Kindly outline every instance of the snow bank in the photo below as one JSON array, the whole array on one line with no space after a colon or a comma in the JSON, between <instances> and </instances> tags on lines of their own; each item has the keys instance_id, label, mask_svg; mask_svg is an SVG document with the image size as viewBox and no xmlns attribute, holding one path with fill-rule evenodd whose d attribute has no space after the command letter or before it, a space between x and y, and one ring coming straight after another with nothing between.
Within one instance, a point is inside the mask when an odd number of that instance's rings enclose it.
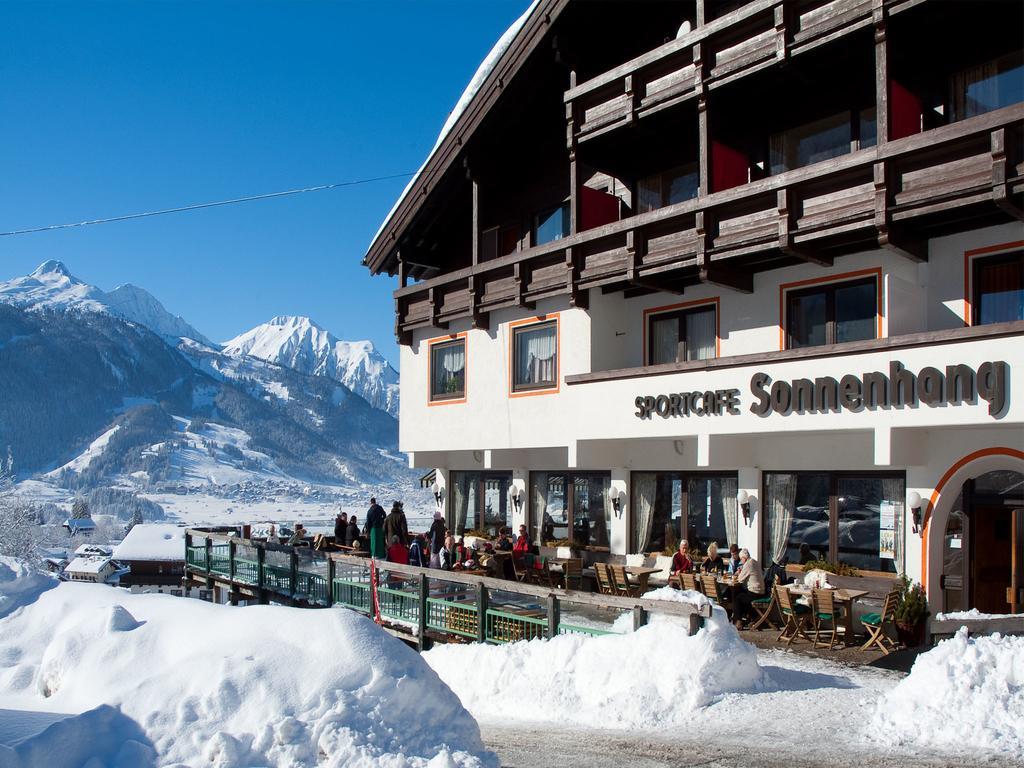
<instances>
[{"instance_id":1,"label":"snow bank","mask_svg":"<svg viewBox=\"0 0 1024 768\"><path fill-rule=\"evenodd\" d=\"M501 646L471 645L438 646L423 655L476 718L508 725L512 721L554 722L589 727L656 729L683 724L694 711L711 703L724 693L763 689L765 681L753 646L741 640L721 609L716 610L703 629L691 638L679 622L658 616L635 633L594 637L563 635L550 640L532 640ZM699 595L668 589L644 596L671 600L706 599Z\"/></svg>"},{"instance_id":2,"label":"snow bank","mask_svg":"<svg viewBox=\"0 0 1024 768\"><path fill-rule=\"evenodd\" d=\"M1003 752L1013 756L1024 755L1024 637L1004 637L997 635L972 638L962 628L955 636L918 657L909 675L879 701L868 734L881 741L924 746Z\"/></svg>"},{"instance_id":3,"label":"snow bank","mask_svg":"<svg viewBox=\"0 0 1024 768\"><path fill-rule=\"evenodd\" d=\"M35 601L0 622L0 709L75 714L18 744L19 754L0 748L0 766L20 768L45 764L20 755L60 754L62 762L44 765L79 768L95 757L103 765L149 766L154 754L159 765L212 766L311 766L364 768L493 768L498 760L483 747L477 724L451 692L417 654L361 616L342 610L305 610L271 606L233 608L163 595L133 595L101 585L64 583L46 592L35 591ZM20 577L0 582L0 594L25 596ZM91 727L97 738L74 738Z\"/></svg>"},{"instance_id":4,"label":"snow bank","mask_svg":"<svg viewBox=\"0 0 1024 768\"><path fill-rule=\"evenodd\" d=\"M1012 614L996 614L982 613L976 608L972 608L966 611L959 611L937 614L936 619L941 621L944 620L954 620L958 621L967 620L977 620L998 619L1024 617L1024 613Z\"/></svg>"},{"instance_id":5,"label":"snow bank","mask_svg":"<svg viewBox=\"0 0 1024 768\"><path fill-rule=\"evenodd\" d=\"M43 592L56 586L57 582L52 578L34 571L20 561L6 556L0 556L0 618L5 617L19 608L36 600Z\"/></svg>"}]
</instances>

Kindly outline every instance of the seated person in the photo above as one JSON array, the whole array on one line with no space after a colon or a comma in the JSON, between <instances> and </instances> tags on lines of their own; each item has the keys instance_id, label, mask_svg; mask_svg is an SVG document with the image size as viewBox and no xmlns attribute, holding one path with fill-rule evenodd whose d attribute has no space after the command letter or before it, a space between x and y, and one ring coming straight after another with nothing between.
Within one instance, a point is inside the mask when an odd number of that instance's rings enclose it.
<instances>
[{"instance_id":1,"label":"seated person","mask_svg":"<svg viewBox=\"0 0 1024 768\"><path fill-rule=\"evenodd\" d=\"M400 541L398 535L392 535L390 544L387 553L387 561L405 565L409 563L409 551Z\"/></svg>"},{"instance_id":2,"label":"seated person","mask_svg":"<svg viewBox=\"0 0 1024 768\"><path fill-rule=\"evenodd\" d=\"M494 547L495 549L501 551L511 551L513 548L513 544L507 528L503 527L499 530L499 535Z\"/></svg>"},{"instance_id":3,"label":"seated person","mask_svg":"<svg viewBox=\"0 0 1024 768\"><path fill-rule=\"evenodd\" d=\"M734 543L730 545L728 557L726 559L726 569L727 573L732 574L737 573L742 565L739 556L739 549L737 544Z\"/></svg>"},{"instance_id":4,"label":"seated person","mask_svg":"<svg viewBox=\"0 0 1024 768\"><path fill-rule=\"evenodd\" d=\"M445 537L443 546L440 552L440 562L442 570L452 570L457 563L456 543L453 536L449 533Z\"/></svg>"},{"instance_id":5,"label":"seated person","mask_svg":"<svg viewBox=\"0 0 1024 768\"><path fill-rule=\"evenodd\" d=\"M525 556L531 552L531 548L526 525L521 525L519 529L519 534L512 549L513 555L517 562L521 561Z\"/></svg>"},{"instance_id":6,"label":"seated person","mask_svg":"<svg viewBox=\"0 0 1024 768\"><path fill-rule=\"evenodd\" d=\"M757 561L750 557L749 551L744 548L738 553L742 564L736 579L737 584L734 592L733 615L737 628L742 628L743 622L747 619L753 600L765 596L765 584L763 572Z\"/></svg>"},{"instance_id":7,"label":"seated person","mask_svg":"<svg viewBox=\"0 0 1024 768\"><path fill-rule=\"evenodd\" d=\"M296 546L305 543L304 538L306 534L305 530L302 524L297 522L294 527L294 531L287 543L292 546Z\"/></svg>"},{"instance_id":8,"label":"seated person","mask_svg":"<svg viewBox=\"0 0 1024 768\"><path fill-rule=\"evenodd\" d=\"M678 550L673 556L670 572L671 577L681 573L689 573L693 568L693 564L688 555L688 541L684 539L680 542Z\"/></svg>"},{"instance_id":9,"label":"seated person","mask_svg":"<svg viewBox=\"0 0 1024 768\"><path fill-rule=\"evenodd\" d=\"M701 562L701 571L707 573L722 573L725 569L725 565L721 557L718 553L718 548L716 542L711 542L708 547L707 552L707 557Z\"/></svg>"}]
</instances>

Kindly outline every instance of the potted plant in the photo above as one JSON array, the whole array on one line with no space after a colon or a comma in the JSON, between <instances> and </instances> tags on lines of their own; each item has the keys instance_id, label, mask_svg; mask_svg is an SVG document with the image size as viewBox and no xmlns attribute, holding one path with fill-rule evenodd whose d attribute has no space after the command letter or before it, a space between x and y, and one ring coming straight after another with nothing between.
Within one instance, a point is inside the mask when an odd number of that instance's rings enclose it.
<instances>
[{"instance_id":1,"label":"potted plant","mask_svg":"<svg viewBox=\"0 0 1024 768\"><path fill-rule=\"evenodd\" d=\"M924 637L925 621L929 614L927 601L924 590L921 584L911 582L904 574L899 581L900 594L895 613L895 623L899 642L908 648L917 647L923 642Z\"/></svg>"}]
</instances>

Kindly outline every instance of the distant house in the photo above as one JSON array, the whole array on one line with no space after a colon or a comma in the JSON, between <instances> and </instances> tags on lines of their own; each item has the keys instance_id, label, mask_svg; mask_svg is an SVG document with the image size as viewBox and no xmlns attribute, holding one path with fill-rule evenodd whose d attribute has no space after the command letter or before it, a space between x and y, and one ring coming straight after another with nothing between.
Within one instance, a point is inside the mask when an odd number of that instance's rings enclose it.
<instances>
[{"instance_id":1,"label":"distant house","mask_svg":"<svg viewBox=\"0 0 1024 768\"><path fill-rule=\"evenodd\" d=\"M146 523L135 525L113 552L114 559L125 566L129 571L120 578L120 586L134 588L154 588L158 591L169 591L168 587L180 590L185 566L185 527L172 524L158 524Z\"/></svg>"},{"instance_id":2,"label":"distant house","mask_svg":"<svg viewBox=\"0 0 1024 768\"><path fill-rule=\"evenodd\" d=\"M123 571L115 561L108 556L100 555L88 555L86 556L76 556L66 567L62 575L65 580L78 582L103 583L116 583L119 576Z\"/></svg>"},{"instance_id":3,"label":"distant house","mask_svg":"<svg viewBox=\"0 0 1024 768\"><path fill-rule=\"evenodd\" d=\"M95 524L91 518L69 518L62 525L67 529L72 536L79 535L87 536L92 534L96 528Z\"/></svg>"},{"instance_id":4,"label":"distant house","mask_svg":"<svg viewBox=\"0 0 1024 768\"><path fill-rule=\"evenodd\" d=\"M92 543L78 545L74 552L75 556L80 557L97 555L109 557L113 555L113 546Z\"/></svg>"}]
</instances>

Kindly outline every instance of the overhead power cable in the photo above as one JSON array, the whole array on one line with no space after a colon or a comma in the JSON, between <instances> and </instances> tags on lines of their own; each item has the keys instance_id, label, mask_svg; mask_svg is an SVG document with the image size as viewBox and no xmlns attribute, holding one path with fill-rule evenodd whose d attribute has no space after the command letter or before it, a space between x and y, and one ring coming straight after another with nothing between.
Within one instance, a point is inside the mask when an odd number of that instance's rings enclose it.
<instances>
[{"instance_id":1,"label":"overhead power cable","mask_svg":"<svg viewBox=\"0 0 1024 768\"><path fill-rule=\"evenodd\" d=\"M207 208L223 206L326 190L358 185L413 176L415 172L409 172L363 179L346 181L303 188L202 203L164 209L90 220L31 228L0 232L0 236L11 236L115 222L192 211Z\"/></svg>"}]
</instances>

